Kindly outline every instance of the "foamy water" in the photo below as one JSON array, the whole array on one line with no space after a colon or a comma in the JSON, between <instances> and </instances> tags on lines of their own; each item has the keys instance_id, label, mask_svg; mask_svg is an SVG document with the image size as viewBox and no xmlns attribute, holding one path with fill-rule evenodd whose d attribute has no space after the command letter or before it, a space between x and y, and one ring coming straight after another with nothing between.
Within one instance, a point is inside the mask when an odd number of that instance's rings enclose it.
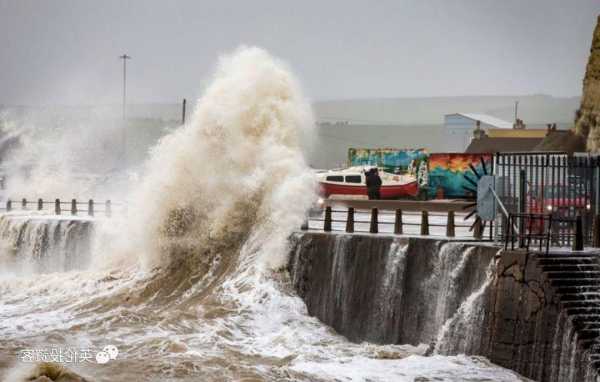
<instances>
[{"instance_id":1,"label":"foamy water","mask_svg":"<svg viewBox=\"0 0 600 382\"><path fill-rule=\"evenodd\" d=\"M55 272L40 272L26 268L0 272L0 377L7 381L20 381L36 374L35 365L18 360L22 350L49 347L102 349L105 345L117 345L119 356L104 365L93 362L64 364L68 369L93 381L321 381L424 381L428 380L451 381L522 381L517 375L474 356L424 356L428 346L353 344L308 314L304 303L291 288L285 268L289 234L300 225L313 198L314 185L299 148L298 133L313 126L310 110L297 82L284 64L258 48L243 48L221 59L213 81L197 105L192 122L163 139L153 152L142 179L132 197L128 218L97 222L92 258L86 268ZM397 248L390 268L402 264L402 248ZM15 255L3 248L0 258Z\"/></svg>"}]
</instances>

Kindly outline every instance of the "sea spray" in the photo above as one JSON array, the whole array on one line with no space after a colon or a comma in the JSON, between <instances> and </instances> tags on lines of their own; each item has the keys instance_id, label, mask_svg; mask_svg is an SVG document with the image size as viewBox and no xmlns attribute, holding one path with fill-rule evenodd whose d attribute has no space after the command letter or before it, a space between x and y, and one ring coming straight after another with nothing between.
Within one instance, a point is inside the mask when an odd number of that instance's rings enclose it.
<instances>
[{"instance_id":1,"label":"sea spray","mask_svg":"<svg viewBox=\"0 0 600 382\"><path fill-rule=\"evenodd\" d=\"M198 102L190 123L174 133L164 137L153 151L140 188L134 199L132 226L141 228L131 237L134 250L142 255L142 263L148 268L169 263L174 252L166 250L175 238L179 244L187 241L197 254L199 247L228 242L244 242L252 233L265 236L259 245L267 255L263 260L275 267L283 265L286 239L292 229L300 224L304 213L313 197L312 176L306 165L300 149L299 130L312 129L313 123L310 108L301 93L299 85L282 62L273 58L264 50L253 48L239 48L235 53L221 58L212 83Z\"/></svg>"},{"instance_id":2,"label":"sea spray","mask_svg":"<svg viewBox=\"0 0 600 382\"><path fill-rule=\"evenodd\" d=\"M4 179L3 197L19 200L24 197L32 199L42 198L47 201L52 201L56 198L67 200L76 199L85 201L89 199L100 200L110 199L121 200L126 196L130 181L129 176L132 165L126 158L126 154L135 149L132 141L142 141L147 131L134 122L125 122L120 118L111 118L100 113L84 112L75 108L48 107L25 107L21 110L0 110L0 159L2 163L2 175ZM131 123L131 135L129 145L123 142L123 136L127 123Z\"/></svg>"},{"instance_id":3,"label":"sea spray","mask_svg":"<svg viewBox=\"0 0 600 382\"><path fill-rule=\"evenodd\" d=\"M298 149L296 131L312 127L311 115L292 77L279 62L257 48L244 48L222 59L214 81L201 100L189 125L163 140L154 151L138 191L133 196L129 219L106 219L102 229L106 244L94 249L94 259L109 269L93 269L0 281L0 323L0 347L14 360L21 349L47 344L63 347L102 349L106 345L118 346L119 358L103 365L85 362L72 370L95 381L190 380L222 381L227 380L349 380L407 381L433 379L456 381L472 378L514 382L515 374L465 357L421 357L422 347L399 345L381 346L351 343L315 318L308 316L306 306L290 287L285 270L278 269L288 251L286 247L290 232L299 225L312 196L312 180ZM110 261L111 257L128 263L126 268ZM0 357L0 380L7 375ZM390 256L388 266L393 269L396 259ZM138 268L137 259L146 267Z\"/></svg>"}]
</instances>

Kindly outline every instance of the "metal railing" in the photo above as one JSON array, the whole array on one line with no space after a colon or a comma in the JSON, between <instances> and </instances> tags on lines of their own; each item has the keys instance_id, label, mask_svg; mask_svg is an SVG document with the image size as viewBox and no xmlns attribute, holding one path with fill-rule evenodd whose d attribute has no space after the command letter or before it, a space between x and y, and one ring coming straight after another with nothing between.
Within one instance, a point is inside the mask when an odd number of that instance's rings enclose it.
<instances>
[{"instance_id":1,"label":"metal railing","mask_svg":"<svg viewBox=\"0 0 600 382\"><path fill-rule=\"evenodd\" d=\"M115 203L110 200L102 202L98 202L91 199L82 202L75 199L68 201L62 201L58 199L51 201L41 199L31 200L24 198L20 200L8 199L4 206L0 207L0 211L10 212L19 211L53 211L55 215L61 215L64 213L70 213L70 215L75 216L82 214L93 217L100 213L107 217L111 217L114 212L114 206L125 207L124 203Z\"/></svg>"},{"instance_id":2,"label":"metal railing","mask_svg":"<svg viewBox=\"0 0 600 382\"><path fill-rule=\"evenodd\" d=\"M323 231L328 232L334 231L334 223L340 223L345 224L345 230L339 230L349 233L360 232L376 234L380 232L380 225L393 227L392 233L399 235L406 234L405 226L420 226L420 235L427 236L431 234L430 227L445 227L446 236L451 238L456 237L457 228L469 228L474 238L478 240L484 240L484 234L485 228L480 220L476 219L474 223L468 224L456 223L457 213L466 213L471 211L473 207L472 203L462 202L433 202L397 200L392 201L352 200L334 200L323 203L323 218L311 218L310 220L323 222ZM406 221L404 216L409 215L414 216L420 214L420 223ZM430 217L446 217L446 224L430 222ZM368 220L357 220L356 215L360 213L370 216ZM357 230L357 224L368 224L369 230ZM335 219L334 214L345 214L345 219ZM380 219L382 216L394 217L388 221ZM492 228L489 227L489 240L492 240ZM304 228L308 230L308 222L304 224Z\"/></svg>"},{"instance_id":3,"label":"metal railing","mask_svg":"<svg viewBox=\"0 0 600 382\"><path fill-rule=\"evenodd\" d=\"M546 214L525 213L521 214L517 213L515 214L510 214L505 223L505 249L525 248L528 251L536 251L542 253L548 254L551 246L557 247L561 247L568 243L572 244L572 250L583 250L584 244L582 217L579 215L575 218L557 217L550 213ZM511 229L511 227L518 227L518 229Z\"/></svg>"}]
</instances>

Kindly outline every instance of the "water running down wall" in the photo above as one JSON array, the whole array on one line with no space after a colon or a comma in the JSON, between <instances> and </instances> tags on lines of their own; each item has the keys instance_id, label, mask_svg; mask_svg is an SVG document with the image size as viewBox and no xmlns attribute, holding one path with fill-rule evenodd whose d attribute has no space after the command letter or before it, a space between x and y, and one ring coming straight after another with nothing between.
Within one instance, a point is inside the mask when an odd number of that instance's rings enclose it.
<instances>
[{"instance_id":1,"label":"water running down wall","mask_svg":"<svg viewBox=\"0 0 600 382\"><path fill-rule=\"evenodd\" d=\"M554 287L539 262L552 260L547 256L540 260L535 255L506 251L479 243L462 243L420 238L405 238L379 236L313 233L293 234L289 265L293 286L306 303L309 314L317 317L353 342L368 342L398 344L430 344L429 352L447 355L462 354L485 356L496 364L509 368L537 381L562 382L596 382L595 357L583 346L568 310L561 305Z\"/></svg>"},{"instance_id":2,"label":"water running down wall","mask_svg":"<svg viewBox=\"0 0 600 382\"><path fill-rule=\"evenodd\" d=\"M53 216L33 215L6 214L0 216L0 267L4 270L9 270L20 274L60 272L86 268L90 261L91 240L93 228L93 220L83 218L62 218Z\"/></svg>"},{"instance_id":3,"label":"water running down wall","mask_svg":"<svg viewBox=\"0 0 600 382\"><path fill-rule=\"evenodd\" d=\"M486 298L485 287L489 284L493 257L498 252L496 248L432 240L354 235L298 234L292 238L293 248L290 260L290 270L294 286L307 305L309 314L316 316L353 341L367 341L379 343L403 343L417 345L421 343L434 343L441 352L479 350L482 333L467 334L469 340L459 345L445 343L454 330L463 329L451 323L456 314L468 314L469 307L460 306L476 293L474 303Z\"/></svg>"}]
</instances>

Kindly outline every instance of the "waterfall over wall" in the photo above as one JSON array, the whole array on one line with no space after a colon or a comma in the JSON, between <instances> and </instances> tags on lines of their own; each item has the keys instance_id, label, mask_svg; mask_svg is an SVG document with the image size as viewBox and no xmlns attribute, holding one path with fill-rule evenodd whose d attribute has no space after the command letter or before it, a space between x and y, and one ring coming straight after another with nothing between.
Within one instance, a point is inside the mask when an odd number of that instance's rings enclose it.
<instances>
[{"instance_id":1,"label":"waterfall over wall","mask_svg":"<svg viewBox=\"0 0 600 382\"><path fill-rule=\"evenodd\" d=\"M434 240L369 236L363 235L333 235L312 233L308 234L296 234L292 239L293 247L289 266L294 286L307 305L309 314L316 316L352 341L361 342L416 344L443 341L437 348L442 353L462 350L476 353L480 348L485 322L479 322L479 326L472 326L468 341L458 345L447 342L448 335L456 331L463 331L459 325L445 324L453 319L457 321L461 310L478 309L472 306L466 307L464 302L481 303L488 298L487 287L492 276L490 269L494 256L498 250L494 248ZM474 293L478 297L469 299Z\"/></svg>"},{"instance_id":2,"label":"waterfall over wall","mask_svg":"<svg viewBox=\"0 0 600 382\"><path fill-rule=\"evenodd\" d=\"M40 215L34 216L6 214L0 216L0 270L5 270L21 273L42 273L66 271L86 268L90 260L90 248L93 226L92 219L60 218Z\"/></svg>"},{"instance_id":3,"label":"waterfall over wall","mask_svg":"<svg viewBox=\"0 0 600 382\"><path fill-rule=\"evenodd\" d=\"M597 367L600 363L598 332L598 323L587 323L598 310L593 304L589 307L576 299L599 301L595 285L585 278L586 273L573 273L572 269L588 269L593 266L600 268L596 256L541 256L521 250L510 251L479 243L463 243L432 239L352 234L334 234L310 232L292 235L289 269L294 288L306 303L309 314L317 317L353 342L405 344L430 344L430 352L447 355L462 354L485 356L494 363L513 370L528 378L546 382L597 382ZM557 275L556 269L563 269L564 274Z\"/></svg>"}]
</instances>

